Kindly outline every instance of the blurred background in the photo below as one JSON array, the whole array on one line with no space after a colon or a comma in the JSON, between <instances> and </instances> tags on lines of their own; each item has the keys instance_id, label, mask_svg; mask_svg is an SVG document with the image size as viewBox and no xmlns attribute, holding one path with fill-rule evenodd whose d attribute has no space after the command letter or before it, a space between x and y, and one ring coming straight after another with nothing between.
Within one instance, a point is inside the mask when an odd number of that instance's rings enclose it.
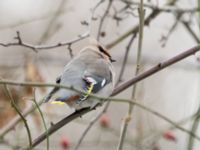
<instances>
[{"instance_id":1,"label":"blurred background","mask_svg":"<svg viewBox=\"0 0 200 150\"><path fill-rule=\"evenodd\" d=\"M90 43L87 37L69 46L69 45L47 49L42 49L35 52L31 49L24 46L12 43L18 43L19 38L25 43L35 46L50 46L59 43L79 39L80 35L89 33L91 37L98 38L101 43L109 48L109 52L117 62L113 63L116 73L116 83L126 81L135 76L136 61L138 45L138 32L128 32L139 24L138 9L140 1L138 0L39 0L0 0L0 78L3 79L24 82L28 81L46 83L55 83L55 79L59 76L67 62L71 60L70 49L72 50L72 54L76 55L82 48ZM137 101L165 116L175 123L192 132L199 136L200 132L198 127L199 119L198 113L200 108L199 98L200 100L200 56L198 53L189 57L138 83L136 96ZM153 13L157 14L150 19L149 24L144 26L142 50L141 63L141 72L190 48L197 45L199 42L200 17L199 4L198 0L144 0L145 18ZM199 150L200 142L186 133L174 127L161 118L135 106L129 124L123 148L125 150L131 150L135 149L144 150ZM128 112L128 104L111 102L107 110L93 126L84 139L79 149L82 150L116 150L118 144L122 125L125 117ZM0 149L5 150L10 150L21 149L28 144L28 137L23 122L13 125L8 132L4 132L13 122L18 115L12 106L3 86L0 87L0 136L1 138ZM74 149L84 131L92 120L102 111L103 107L100 107L84 116L66 125L51 136L50 137L50 149L67 149ZM41 100L51 88L38 88L14 86L9 86L10 91L15 101L21 112L28 110L34 103L31 99L35 96L37 101ZM49 104L42 104L41 108L48 128L52 122L55 123L75 111L67 106L60 106ZM26 117L31 132L32 140L45 131L39 111L37 110ZM131 99L132 87L131 87L114 97L118 98ZM46 149L46 140L34 148L40 150ZM122 70L122 63L126 60L124 70ZM11 43L11 45L7 47L2 45ZM20 34L17 40L17 30ZM114 42L118 39L122 39L117 42ZM124 58L126 53L128 58Z\"/></svg>"}]
</instances>

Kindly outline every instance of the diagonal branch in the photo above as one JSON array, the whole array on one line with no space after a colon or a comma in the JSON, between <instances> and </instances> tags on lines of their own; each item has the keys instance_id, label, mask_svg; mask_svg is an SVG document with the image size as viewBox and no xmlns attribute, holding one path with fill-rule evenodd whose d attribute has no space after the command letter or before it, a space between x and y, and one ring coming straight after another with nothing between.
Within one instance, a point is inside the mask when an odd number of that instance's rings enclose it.
<instances>
[{"instance_id":1,"label":"diagonal branch","mask_svg":"<svg viewBox=\"0 0 200 150\"><path fill-rule=\"evenodd\" d=\"M34 147L41 143L43 140L47 138L47 136L49 136L62 127L68 123L81 116L91 111L91 109L89 108L85 108L87 109L81 109L81 110L74 113L68 116L61 120L57 123L51 126L48 130L48 135L45 133L47 132L45 132L38 137L33 141L32 147ZM24 148L27 149L29 148Z\"/></svg>"},{"instance_id":2,"label":"diagonal branch","mask_svg":"<svg viewBox=\"0 0 200 150\"><path fill-rule=\"evenodd\" d=\"M173 121L167 117L154 110L153 110L146 106L138 102L125 99L121 99L109 98L108 100L110 101L122 103L125 103L138 106L140 108L158 117L169 123L178 129L190 135L200 141L200 137L194 133L189 130L186 129L182 127L178 124ZM89 108L84 108L86 109L82 109L66 117L55 124L48 129L48 136L52 134L59 129L65 125L69 123L75 119L93 110L92 108L92 110ZM46 132L43 133L33 141L32 147L34 147L41 143L47 136ZM27 148L25 148L25 150L29 149ZM99 98L101 99L100 96Z\"/></svg>"},{"instance_id":3,"label":"diagonal branch","mask_svg":"<svg viewBox=\"0 0 200 150\"><path fill-rule=\"evenodd\" d=\"M115 95L122 91L122 90L127 88L136 83L154 74L171 65L176 63L189 56L194 54L200 50L200 45L198 45L194 47L189 49L188 50L181 53L165 61L160 63L144 72L129 80L123 83L116 88L115 89L112 94L113 95Z\"/></svg>"},{"instance_id":4,"label":"diagonal branch","mask_svg":"<svg viewBox=\"0 0 200 150\"><path fill-rule=\"evenodd\" d=\"M112 96L114 96L123 91L132 85L154 74L171 65L178 62L183 59L189 56L194 54L198 51L200 50L200 45L198 45L185 51L155 66L133 78L123 83L117 87L115 89L111 95ZM18 82L3 80L5 81L0 81L0 84L14 85L17 86L27 86L42 87L51 86L69 89L73 90L72 89L72 88L61 85L55 84L48 84L25 82ZM56 127L61 127L73 120L91 111L91 109L84 109L69 116L65 118L56 124L60 124ZM38 144L43 141L46 137L46 131L43 136L42 134L39 138L40 138L39 142L38 139L33 142L34 147L35 146ZM18 122L14 122L12 126L10 126L10 128L6 130L7 132L3 132L3 134L0 134L0 136L4 135L13 128L20 120L19 118ZM49 135L59 129L52 126L50 129L50 131L48 133ZM26 115L27 115L35 109L33 107L30 112L30 109L28 114L27 112ZM35 141L37 144L35 145ZM42 102L39 103L42 104ZM95 95L90 95L93 96Z\"/></svg>"}]
</instances>

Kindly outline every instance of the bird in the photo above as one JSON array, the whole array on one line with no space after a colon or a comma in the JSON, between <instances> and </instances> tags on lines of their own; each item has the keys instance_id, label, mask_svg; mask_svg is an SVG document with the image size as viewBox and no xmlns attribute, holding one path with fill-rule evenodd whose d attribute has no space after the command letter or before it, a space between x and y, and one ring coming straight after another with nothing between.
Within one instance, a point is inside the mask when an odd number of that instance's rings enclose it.
<instances>
[{"instance_id":1,"label":"bird","mask_svg":"<svg viewBox=\"0 0 200 150\"><path fill-rule=\"evenodd\" d=\"M111 57L106 48L96 41L95 43L89 45L80 50L79 54L76 56L65 66L63 71L60 76L56 79L56 83L62 85L69 87L74 87L72 88L85 92L83 93L58 87L54 87L48 94L44 99L44 102L50 102L53 104L66 104L70 107L78 111L84 108L88 108L93 109L98 105L102 105L104 101L93 97L89 95L92 94L107 98L109 97L114 89L115 83L115 72L112 63L116 61Z\"/></svg>"}]
</instances>

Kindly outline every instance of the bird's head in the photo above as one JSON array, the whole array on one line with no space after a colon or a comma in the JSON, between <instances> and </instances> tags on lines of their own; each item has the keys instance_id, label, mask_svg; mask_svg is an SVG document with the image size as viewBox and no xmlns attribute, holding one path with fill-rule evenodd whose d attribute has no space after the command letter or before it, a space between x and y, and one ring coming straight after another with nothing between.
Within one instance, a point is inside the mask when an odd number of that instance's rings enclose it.
<instances>
[{"instance_id":1,"label":"bird's head","mask_svg":"<svg viewBox=\"0 0 200 150\"><path fill-rule=\"evenodd\" d=\"M96 40L93 38L91 38L90 41L92 47L94 47L94 50L98 53L105 59L111 61L109 62L114 62L117 60L114 60L106 48Z\"/></svg>"}]
</instances>

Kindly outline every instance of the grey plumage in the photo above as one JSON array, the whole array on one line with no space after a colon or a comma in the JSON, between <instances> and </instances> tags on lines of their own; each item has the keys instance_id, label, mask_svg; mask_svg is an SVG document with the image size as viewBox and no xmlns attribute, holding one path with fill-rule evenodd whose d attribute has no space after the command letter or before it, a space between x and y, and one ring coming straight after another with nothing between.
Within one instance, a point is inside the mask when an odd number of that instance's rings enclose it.
<instances>
[{"instance_id":1,"label":"grey plumage","mask_svg":"<svg viewBox=\"0 0 200 150\"><path fill-rule=\"evenodd\" d=\"M114 73L113 68L111 62L111 57L109 57L104 54L100 51L99 50L98 46L92 46L84 48L78 55L66 65L63 72L59 78L57 79L56 83L68 86L68 87L72 86L76 89L83 91L86 91L90 83L90 79L95 81L94 87L93 88L92 93L105 97L107 97L111 94L114 87ZM61 101L66 102L69 106L73 107L77 110L87 107L93 107L99 103L100 103L100 101L96 99L88 97L87 100L85 100L79 103L75 103L79 100L84 96L74 91L63 89L58 88L54 87L51 91L45 98L45 102L50 101L48 100ZM77 100L71 101L69 99L73 97L81 97Z\"/></svg>"}]
</instances>

